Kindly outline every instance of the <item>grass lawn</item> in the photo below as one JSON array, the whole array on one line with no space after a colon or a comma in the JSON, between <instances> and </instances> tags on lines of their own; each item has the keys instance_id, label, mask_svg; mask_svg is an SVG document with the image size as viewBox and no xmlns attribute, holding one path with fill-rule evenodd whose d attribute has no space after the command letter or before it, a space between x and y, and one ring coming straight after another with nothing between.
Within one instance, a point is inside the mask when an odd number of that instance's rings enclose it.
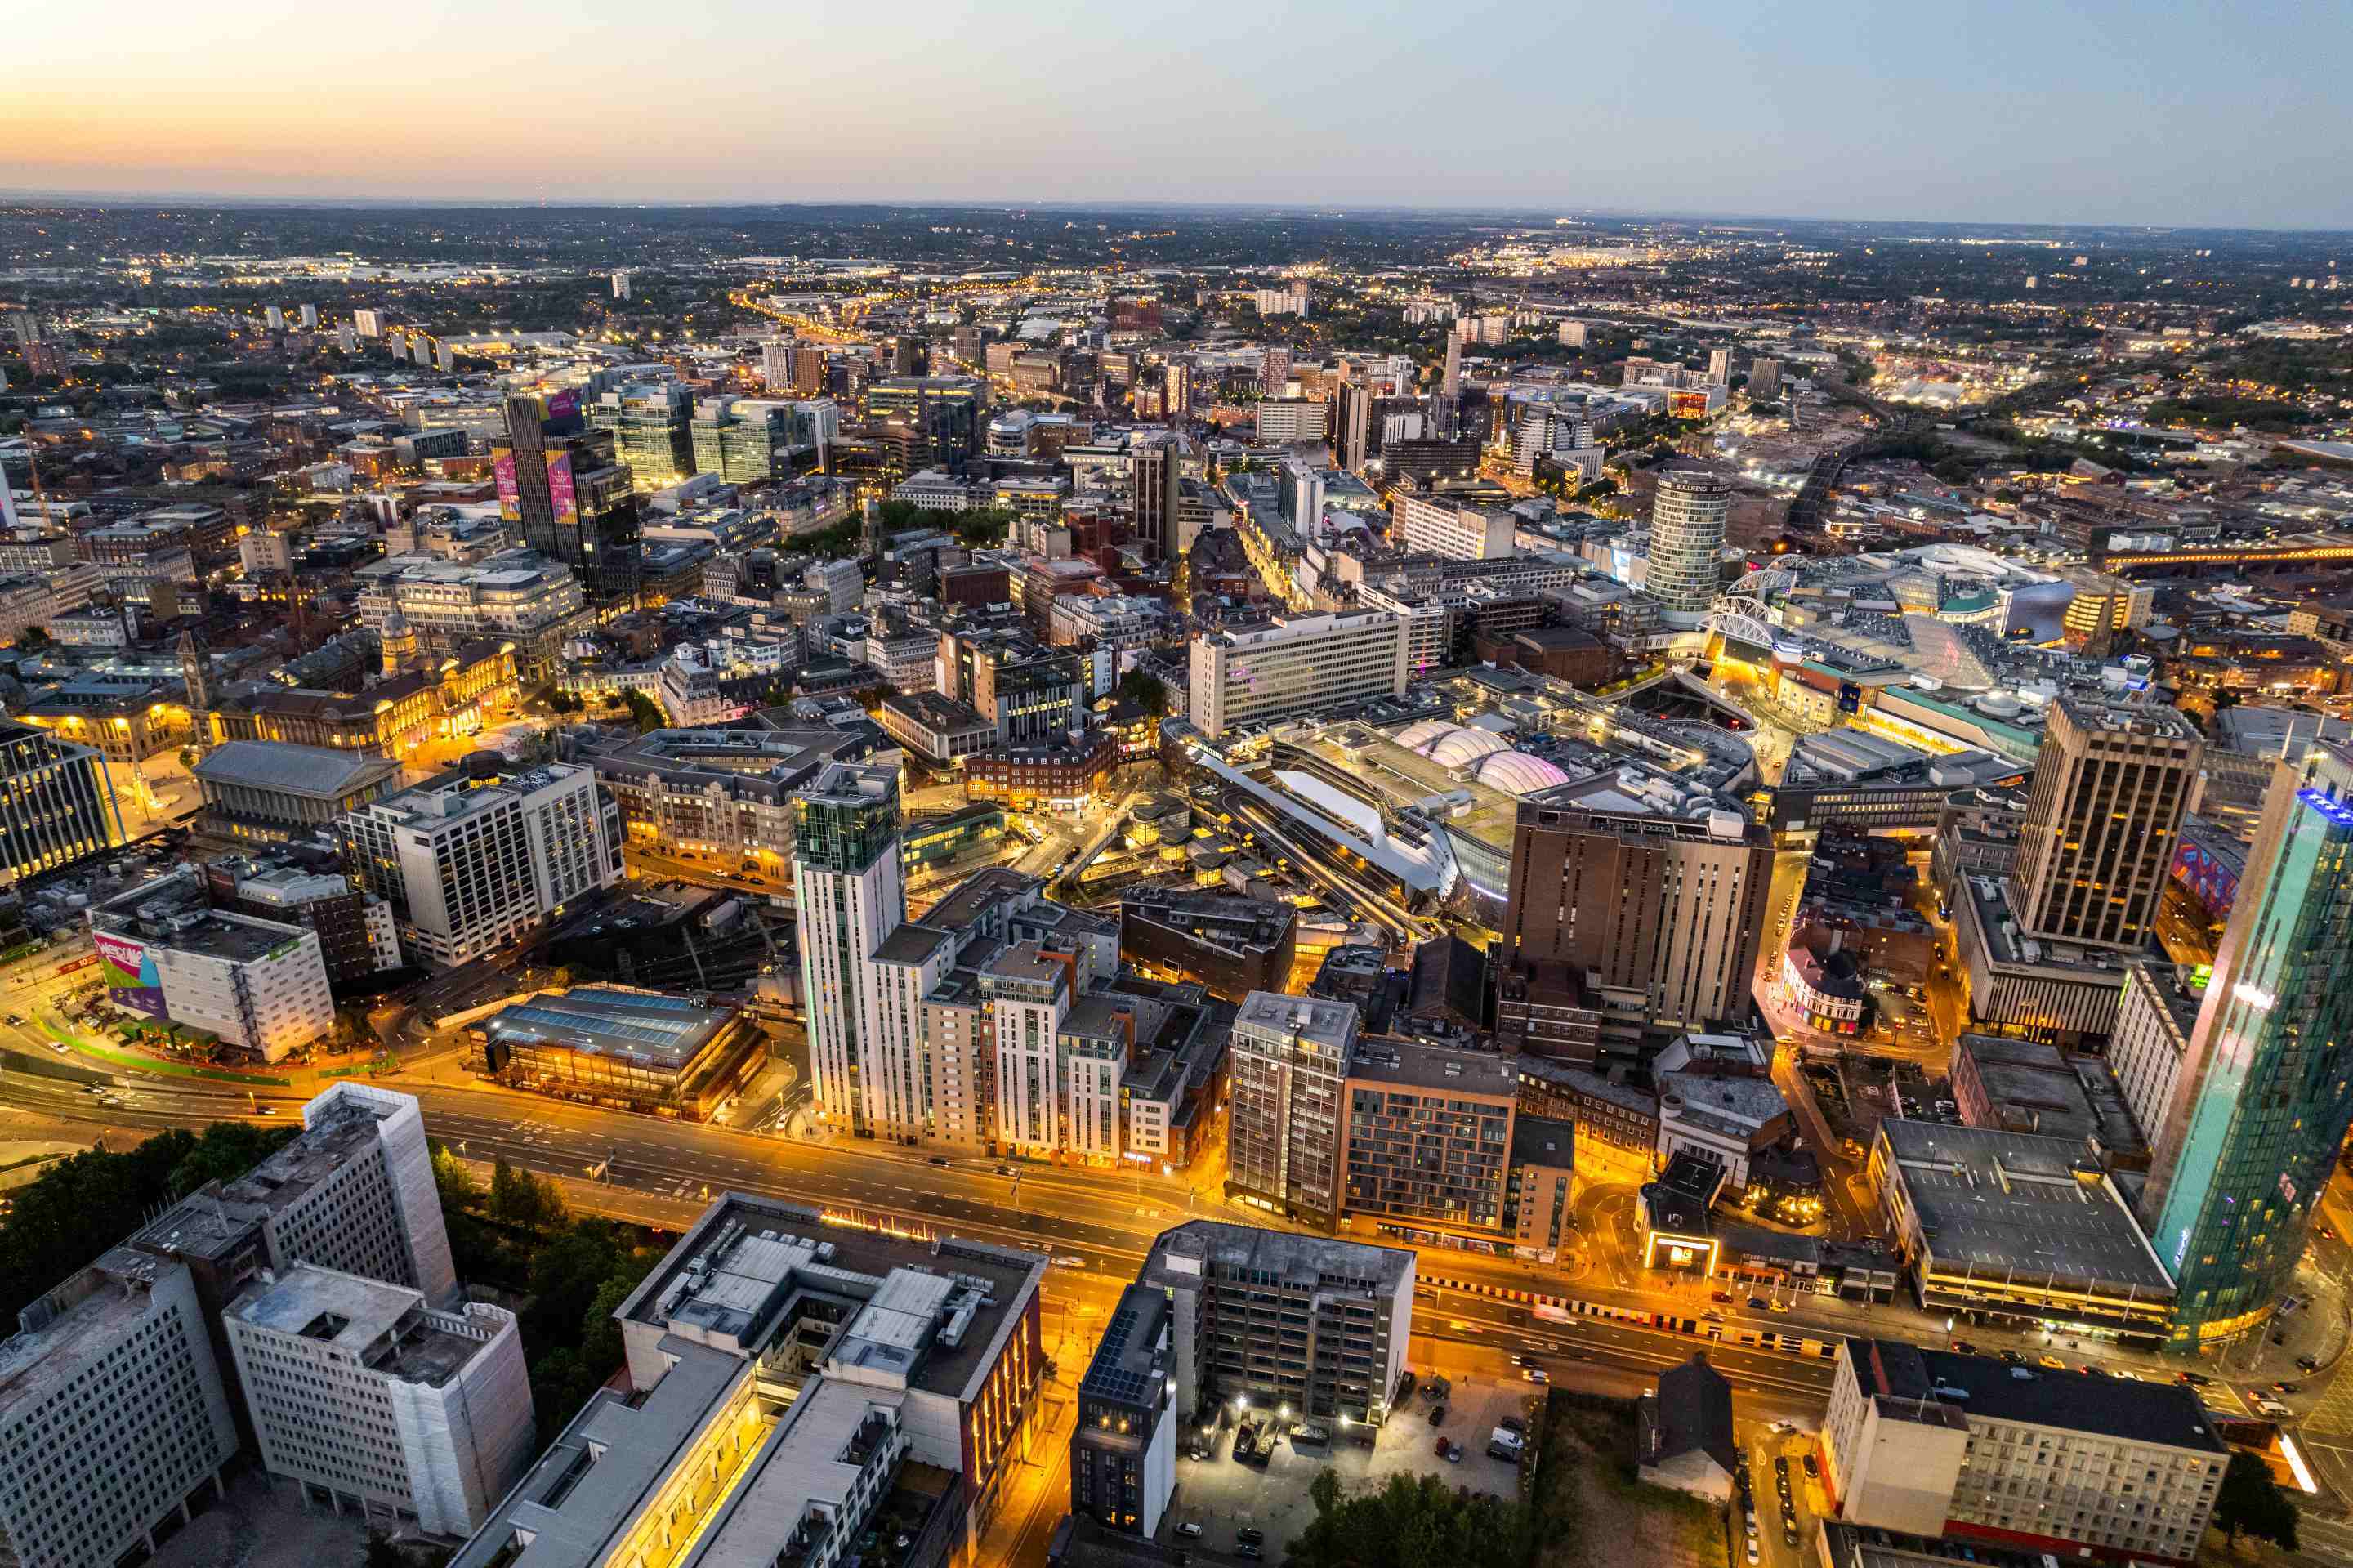
<instances>
[{"instance_id":1,"label":"grass lawn","mask_svg":"<svg viewBox=\"0 0 2353 1568\"><path fill-rule=\"evenodd\" d=\"M244 1073L140 1055L91 1043L45 1020L39 1022L44 1032L76 1053L126 1071L159 1073L163 1075L224 1082L245 1087L290 1087L291 1080L284 1077Z\"/></svg>"}]
</instances>

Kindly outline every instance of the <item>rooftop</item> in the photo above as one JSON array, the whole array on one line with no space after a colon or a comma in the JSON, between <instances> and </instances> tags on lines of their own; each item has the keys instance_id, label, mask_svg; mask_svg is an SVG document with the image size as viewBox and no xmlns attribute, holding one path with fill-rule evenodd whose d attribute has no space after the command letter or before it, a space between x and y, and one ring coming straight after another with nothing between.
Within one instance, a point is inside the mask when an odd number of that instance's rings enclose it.
<instances>
[{"instance_id":1,"label":"rooftop","mask_svg":"<svg viewBox=\"0 0 2353 1568\"><path fill-rule=\"evenodd\" d=\"M378 1373L400 1382L441 1386L459 1372L488 1342L481 1335L458 1331L449 1315L427 1311L419 1291L299 1262L276 1279L252 1286L226 1309L226 1317L259 1329L327 1343Z\"/></svg>"},{"instance_id":2,"label":"rooftop","mask_svg":"<svg viewBox=\"0 0 2353 1568\"><path fill-rule=\"evenodd\" d=\"M843 1324L830 1352L832 1360L862 1369L871 1381L968 1398L1044 1276L1044 1258L1011 1248L945 1235L935 1239L860 1227L800 1205L732 1191L718 1197L615 1314L624 1321L662 1326L672 1336L744 1355L758 1352L776 1325L797 1316L794 1304L805 1297L825 1301L825 1319Z\"/></svg>"},{"instance_id":3,"label":"rooftop","mask_svg":"<svg viewBox=\"0 0 2353 1568\"><path fill-rule=\"evenodd\" d=\"M1937 1387L1966 1392L1960 1404L1969 1417L2025 1424L2200 1451L2221 1457L2227 1450L2212 1430L2212 1420L2193 1390L2176 1383L2127 1381L2093 1373L2040 1369L2023 1379L2013 1374L2015 1369L1996 1358L1929 1350L1894 1340L1849 1338L1844 1346L1863 1392L1894 1400L1935 1403Z\"/></svg>"},{"instance_id":4,"label":"rooftop","mask_svg":"<svg viewBox=\"0 0 2353 1568\"><path fill-rule=\"evenodd\" d=\"M682 997L612 986L588 986L562 994L543 993L510 1006L483 1021L480 1027L500 1041L554 1044L665 1071L681 1071L726 1027L734 1016L725 1009L697 1005Z\"/></svg>"},{"instance_id":5,"label":"rooftop","mask_svg":"<svg viewBox=\"0 0 2353 1568\"><path fill-rule=\"evenodd\" d=\"M345 750L286 743L237 740L214 747L191 770L200 781L300 795L324 800L338 800L374 783L396 777L401 770L399 762Z\"/></svg>"},{"instance_id":6,"label":"rooftop","mask_svg":"<svg viewBox=\"0 0 2353 1568\"><path fill-rule=\"evenodd\" d=\"M1409 1281L1416 1268L1415 1254L1409 1250L1209 1220L1195 1220L1165 1231L1156 1238L1138 1277L1138 1282L1162 1288L1199 1289L1210 1271L1252 1270L1301 1285L1388 1294Z\"/></svg>"},{"instance_id":7,"label":"rooftop","mask_svg":"<svg viewBox=\"0 0 2353 1568\"><path fill-rule=\"evenodd\" d=\"M89 1266L75 1273L22 1311L20 1331L0 1342L0 1413L25 1402L41 1400L77 1376L90 1360L105 1356L148 1316L153 1283L185 1266L116 1246Z\"/></svg>"},{"instance_id":8,"label":"rooftop","mask_svg":"<svg viewBox=\"0 0 2353 1568\"><path fill-rule=\"evenodd\" d=\"M1155 1404L1159 1383L1169 1374L1161 1342L1171 1332L1172 1305L1166 1291L1138 1282L1125 1287L1083 1375L1080 1388L1081 1397L1103 1399L1147 1407Z\"/></svg>"},{"instance_id":9,"label":"rooftop","mask_svg":"<svg viewBox=\"0 0 2353 1568\"><path fill-rule=\"evenodd\" d=\"M1350 1068L1351 1080L1445 1093L1516 1098L1518 1075L1513 1060L1495 1053L1452 1049L1399 1036L1366 1036L1358 1042Z\"/></svg>"},{"instance_id":10,"label":"rooftop","mask_svg":"<svg viewBox=\"0 0 2353 1568\"><path fill-rule=\"evenodd\" d=\"M1237 1031L1249 1031L1258 1036L1309 1043L1345 1054L1356 1034L1358 1011L1349 1003L1293 997L1284 993L1253 991L1244 999L1236 1019Z\"/></svg>"},{"instance_id":11,"label":"rooftop","mask_svg":"<svg viewBox=\"0 0 2353 1568\"><path fill-rule=\"evenodd\" d=\"M1937 1269L1968 1266L2019 1276L2041 1276L2169 1298L2175 1289L2123 1201L2083 1140L1890 1118L1879 1128Z\"/></svg>"}]
</instances>

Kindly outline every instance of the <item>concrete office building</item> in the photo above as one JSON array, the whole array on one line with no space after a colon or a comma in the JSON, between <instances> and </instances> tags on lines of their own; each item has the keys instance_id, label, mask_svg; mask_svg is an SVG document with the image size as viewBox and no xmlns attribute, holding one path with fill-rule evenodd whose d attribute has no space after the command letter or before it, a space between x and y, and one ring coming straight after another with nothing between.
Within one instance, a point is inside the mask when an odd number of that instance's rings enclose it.
<instances>
[{"instance_id":1,"label":"concrete office building","mask_svg":"<svg viewBox=\"0 0 2353 1568\"><path fill-rule=\"evenodd\" d=\"M1112 1529L1154 1540L1175 1486L1174 1305L1166 1291L1135 1283L1124 1289L1079 1384L1077 1421L1070 1443L1071 1509Z\"/></svg>"},{"instance_id":2,"label":"concrete office building","mask_svg":"<svg viewBox=\"0 0 2353 1568\"><path fill-rule=\"evenodd\" d=\"M1869 1175L1915 1295L1925 1310L2020 1329L2052 1327L2074 1334L2152 1349L2165 1336L2176 1292L2123 1194L2084 1140L1890 1118L1881 1122L1870 1152Z\"/></svg>"},{"instance_id":3,"label":"concrete office building","mask_svg":"<svg viewBox=\"0 0 2353 1568\"><path fill-rule=\"evenodd\" d=\"M127 838L104 758L96 749L58 739L35 726L0 720L0 885L13 885L98 853Z\"/></svg>"},{"instance_id":4,"label":"concrete office building","mask_svg":"<svg viewBox=\"0 0 2353 1568\"><path fill-rule=\"evenodd\" d=\"M1384 1232L1496 1231L1504 1226L1518 1077L1510 1062L1500 1054L1455 1050L1408 1039L1380 1037L1358 1041L1349 1061L1343 1090L1341 1208L1352 1224Z\"/></svg>"},{"instance_id":5,"label":"concrete office building","mask_svg":"<svg viewBox=\"0 0 2353 1568\"><path fill-rule=\"evenodd\" d=\"M1360 1016L1353 1004L1255 991L1244 999L1233 1025L1229 1046L1229 1097L1226 1195L1329 1230L1339 1217L1345 1085L1355 1053Z\"/></svg>"},{"instance_id":6,"label":"concrete office building","mask_svg":"<svg viewBox=\"0 0 2353 1568\"><path fill-rule=\"evenodd\" d=\"M414 631L420 652L429 657L447 654L477 639L494 638L512 643L517 674L527 683L551 678L564 667L564 644L594 624L581 580L561 559L516 549L467 563L427 555L394 556L358 568L360 620L382 639L397 638L403 627ZM635 544L628 552L634 571Z\"/></svg>"},{"instance_id":7,"label":"concrete office building","mask_svg":"<svg viewBox=\"0 0 2353 1568\"><path fill-rule=\"evenodd\" d=\"M1714 800L1700 801L1694 814L1673 815L1611 789L1596 795L1580 784L1523 798L1516 808L1502 975L1554 964L1607 988L1641 991L1652 1023L1672 1027L1704 1026L1744 1013L1757 959L1772 866L1771 834Z\"/></svg>"},{"instance_id":8,"label":"concrete office building","mask_svg":"<svg viewBox=\"0 0 2353 1568\"><path fill-rule=\"evenodd\" d=\"M480 1525L531 1458L534 1435L532 1401L515 1316L496 1305L467 1303L461 1310L436 1311L417 1290L301 1263L248 1290L225 1315L227 1333L265 1470L300 1484L307 1501L324 1499L340 1513L348 1501L364 1516L435 1534L463 1536Z\"/></svg>"},{"instance_id":9,"label":"concrete office building","mask_svg":"<svg viewBox=\"0 0 2353 1568\"><path fill-rule=\"evenodd\" d=\"M815 1210L733 1192L719 1197L615 1313L626 1348L628 1390L599 1390L452 1560L451 1568L587 1568L659 1563L676 1568L828 1568L854 1555L875 1518L885 1511L911 1539L900 1561L967 1560L995 1516L1011 1474L1034 1462L1043 1365L1039 1291L1048 1263L1033 1255L949 1235L927 1242L835 1222Z\"/></svg>"},{"instance_id":10,"label":"concrete office building","mask_svg":"<svg viewBox=\"0 0 2353 1568\"><path fill-rule=\"evenodd\" d=\"M17 1568L106 1568L157 1543L156 1531L174 1511L188 1519L190 1499L208 1479L221 1496L220 1470L237 1453L237 1436L190 1272L185 1265L117 1246L22 1310L19 1332L0 1345L0 1453L7 1461L0 1488L0 1554Z\"/></svg>"},{"instance_id":11,"label":"concrete office building","mask_svg":"<svg viewBox=\"0 0 2353 1568\"><path fill-rule=\"evenodd\" d=\"M1391 500L1394 541L1406 551L1462 560L1484 560L1514 556L1515 518L1507 512L1416 495L1399 490Z\"/></svg>"},{"instance_id":12,"label":"concrete office building","mask_svg":"<svg viewBox=\"0 0 2353 1568\"><path fill-rule=\"evenodd\" d=\"M1210 1425L1220 1406L1263 1414L1287 1407L1293 1416L1323 1421L1377 1422L1385 1418L1411 1337L1416 1255L1412 1251L1202 1219L1161 1233L1139 1273L1138 1283L1163 1293L1175 1309L1170 1335L1176 1418L1187 1429Z\"/></svg>"},{"instance_id":13,"label":"concrete office building","mask_svg":"<svg viewBox=\"0 0 2353 1568\"><path fill-rule=\"evenodd\" d=\"M1660 473L1651 514L1646 588L1673 614L1700 617L1710 609L1722 587L1724 547L1733 490L1727 481L1701 470L1672 467Z\"/></svg>"},{"instance_id":14,"label":"concrete office building","mask_svg":"<svg viewBox=\"0 0 2353 1568\"><path fill-rule=\"evenodd\" d=\"M2137 951L2147 945L2204 747L2188 717L2163 702L2116 700L2070 694L2052 705L2041 744L2022 828L2017 877L2021 925L2038 938Z\"/></svg>"},{"instance_id":15,"label":"concrete office building","mask_svg":"<svg viewBox=\"0 0 2353 1568\"><path fill-rule=\"evenodd\" d=\"M411 961L437 968L455 967L515 940L579 896L617 883L623 874L623 837L617 808L599 791L590 768L550 763L504 779L477 784L450 774L372 803L343 819L342 832L353 880L391 905L401 942Z\"/></svg>"},{"instance_id":16,"label":"concrete office building","mask_svg":"<svg viewBox=\"0 0 2353 1568\"><path fill-rule=\"evenodd\" d=\"M1280 617L1264 626L1200 634L1190 646L1187 717L1212 739L1240 725L1262 723L1345 702L1403 694L1407 679L1405 620L1379 610Z\"/></svg>"},{"instance_id":17,"label":"concrete office building","mask_svg":"<svg viewBox=\"0 0 2353 1568\"><path fill-rule=\"evenodd\" d=\"M2194 1390L2170 1383L2135 1382L2080 1372L2010 1366L1991 1357L1949 1353L1891 1340L1849 1338L1841 1343L1822 1437L1823 1482L1836 1517L1852 1525L1994 1545L2068 1561L2189 1563L2196 1559L2230 1455Z\"/></svg>"},{"instance_id":18,"label":"concrete office building","mask_svg":"<svg viewBox=\"0 0 2353 1568\"><path fill-rule=\"evenodd\" d=\"M2262 1330L2300 1258L2353 1116L2353 1076L2341 1069L2340 1052L2353 1034L2353 987L2345 982L2353 954L2353 745L2317 742L2299 763L2278 768L2164 1122L2153 1136L2154 1156L2141 1212L2152 1217L2150 1235L2179 1291L2172 1347L2196 1348Z\"/></svg>"},{"instance_id":19,"label":"concrete office building","mask_svg":"<svg viewBox=\"0 0 2353 1568\"><path fill-rule=\"evenodd\" d=\"M1238 1003L1253 991L1282 991L1287 988L1295 959L1298 911L1289 904L1228 894L1178 889L1139 888L1122 892L1120 910L1120 952L1123 959L1160 979L1195 980L1222 1000Z\"/></svg>"},{"instance_id":20,"label":"concrete office building","mask_svg":"<svg viewBox=\"0 0 2353 1568\"><path fill-rule=\"evenodd\" d=\"M2195 1033L2204 987L2192 988L2189 971L2154 961L2129 964L2105 1057L2144 1140L2154 1140L2166 1127L2182 1066Z\"/></svg>"},{"instance_id":21,"label":"concrete office building","mask_svg":"<svg viewBox=\"0 0 2353 1568\"><path fill-rule=\"evenodd\" d=\"M1328 439L1330 405L1327 401L1280 397L1279 391L1254 407L1254 433L1259 443L1270 445L1290 445L1305 442L1321 443Z\"/></svg>"},{"instance_id":22,"label":"concrete office building","mask_svg":"<svg viewBox=\"0 0 2353 1568\"><path fill-rule=\"evenodd\" d=\"M107 982L119 1004L208 1033L274 1063L326 1037L334 1027L334 1007L319 936L304 927L206 908L167 907L157 897L126 907L126 901L148 894L144 886L91 915L90 927Z\"/></svg>"},{"instance_id":23,"label":"concrete office building","mask_svg":"<svg viewBox=\"0 0 2353 1568\"><path fill-rule=\"evenodd\" d=\"M818 1114L836 1131L912 1139L922 1132L921 1095L913 1062L877 1060L878 1001L870 992L870 961L905 917L904 875L899 851L900 811L897 768L830 762L794 797L793 874L802 981Z\"/></svg>"}]
</instances>

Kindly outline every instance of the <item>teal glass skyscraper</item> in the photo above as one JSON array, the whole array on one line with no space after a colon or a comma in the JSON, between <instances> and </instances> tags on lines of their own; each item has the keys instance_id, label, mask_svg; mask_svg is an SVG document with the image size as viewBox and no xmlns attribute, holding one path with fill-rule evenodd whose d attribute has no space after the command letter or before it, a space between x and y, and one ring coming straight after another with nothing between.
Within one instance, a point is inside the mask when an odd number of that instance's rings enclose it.
<instances>
[{"instance_id":1,"label":"teal glass skyscraper","mask_svg":"<svg viewBox=\"0 0 2353 1568\"><path fill-rule=\"evenodd\" d=\"M2189 1351L2260 1330L2290 1279L2353 1114L2353 747L2315 745L2300 764L2279 766L2157 1148L2142 1213L2157 1216L2148 1234L2178 1287L2172 1348Z\"/></svg>"}]
</instances>

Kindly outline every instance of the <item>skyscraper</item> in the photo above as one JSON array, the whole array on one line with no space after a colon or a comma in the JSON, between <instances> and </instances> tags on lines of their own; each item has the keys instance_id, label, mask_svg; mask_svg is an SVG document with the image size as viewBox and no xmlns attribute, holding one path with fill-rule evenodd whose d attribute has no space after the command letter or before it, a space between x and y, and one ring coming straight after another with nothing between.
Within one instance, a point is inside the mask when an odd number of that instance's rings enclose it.
<instances>
[{"instance_id":1,"label":"skyscraper","mask_svg":"<svg viewBox=\"0 0 2353 1568\"><path fill-rule=\"evenodd\" d=\"M2121 691L2111 695L2070 695L2052 705L2038 753L2033 787L2022 825L2016 880L2021 924L2037 937L2136 950L2146 948L2172 859L2178 830L2203 757L2203 745L2191 723L2168 705L2135 700Z\"/></svg>"},{"instance_id":2,"label":"skyscraper","mask_svg":"<svg viewBox=\"0 0 2353 1568\"><path fill-rule=\"evenodd\" d=\"M1705 471L1680 468L1665 470L1659 477L1651 516L1646 588L1672 612L1691 616L1704 615L1713 605L1722 585L1722 562L1732 490L1727 482Z\"/></svg>"},{"instance_id":3,"label":"skyscraper","mask_svg":"<svg viewBox=\"0 0 2353 1568\"><path fill-rule=\"evenodd\" d=\"M2278 764L2235 905L2157 1145L2142 1207L2152 1242L2177 1285L2174 1347L2184 1350L2260 1330L2293 1273L2353 1114L2353 988L2344 978L2353 953L2353 748L2338 744L2313 746L2299 764Z\"/></svg>"},{"instance_id":4,"label":"skyscraper","mask_svg":"<svg viewBox=\"0 0 2353 1568\"><path fill-rule=\"evenodd\" d=\"M1447 339L1446 355L1441 387L1441 396L1448 399L1457 398L1460 394L1461 341L1459 334L1450 334Z\"/></svg>"},{"instance_id":5,"label":"skyscraper","mask_svg":"<svg viewBox=\"0 0 2353 1568\"><path fill-rule=\"evenodd\" d=\"M1719 386L1728 385L1733 353L1727 347L1711 350L1709 361L1708 378L1711 383Z\"/></svg>"},{"instance_id":6,"label":"skyscraper","mask_svg":"<svg viewBox=\"0 0 2353 1568\"><path fill-rule=\"evenodd\" d=\"M1748 396L1755 400L1773 397L1778 392L1779 361L1769 357L1758 356L1752 360L1747 387Z\"/></svg>"},{"instance_id":7,"label":"skyscraper","mask_svg":"<svg viewBox=\"0 0 2353 1568\"><path fill-rule=\"evenodd\" d=\"M1263 397L1271 399L1282 397L1289 381L1293 360L1293 351L1288 346L1270 346L1261 351L1261 391Z\"/></svg>"},{"instance_id":8,"label":"skyscraper","mask_svg":"<svg viewBox=\"0 0 2353 1568\"><path fill-rule=\"evenodd\" d=\"M617 461L613 431L582 429L576 393L565 392L545 401L527 394L507 399L508 435L491 441L493 472L503 519L520 524L526 546L573 568L591 598L611 601L633 594L638 578L639 514L629 469Z\"/></svg>"},{"instance_id":9,"label":"skyscraper","mask_svg":"<svg viewBox=\"0 0 2353 1568\"><path fill-rule=\"evenodd\" d=\"M896 768L835 762L793 797L795 841L793 868L804 1002L818 1113L833 1129L868 1135L871 1129L862 1076L866 1065L869 961L905 917L904 885L899 848L900 808Z\"/></svg>"},{"instance_id":10,"label":"skyscraper","mask_svg":"<svg viewBox=\"0 0 2353 1568\"><path fill-rule=\"evenodd\" d=\"M1133 535L1137 543L1148 546L1157 556L1167 557L1176 543L1176 519L1180 491L1180 445L1174 437L1163 437L1137 442L1131 450L1130 461Z\"/></svg>"},{"instance_id":11,"label":"skyscraper","mask_svg":"<svg viewBox=\"0 0 2353 1568\"><path fill-rule=\"evenodd\" d=\"M1334 393L1335 407L1332 441L1341 467L1352 472L1360 471L1369 454L1372 390L1360 374L1352 372L1336 385Z\"/></svg>"},{"instance_id":12,"label":"skyscraper","mask_svg":"<svg viewBox=\"0 0 2353 1568\"><path fill-rule=\"evenodd\" d=\"M1351 1003L1254 991L1246 998L1232 1027L1229 1055L1230 1081L1227 1195L1328 1229L1339 1219L1343 1093L1356 1045L1360 1015Z\"/></svg>"}]
</instances>

